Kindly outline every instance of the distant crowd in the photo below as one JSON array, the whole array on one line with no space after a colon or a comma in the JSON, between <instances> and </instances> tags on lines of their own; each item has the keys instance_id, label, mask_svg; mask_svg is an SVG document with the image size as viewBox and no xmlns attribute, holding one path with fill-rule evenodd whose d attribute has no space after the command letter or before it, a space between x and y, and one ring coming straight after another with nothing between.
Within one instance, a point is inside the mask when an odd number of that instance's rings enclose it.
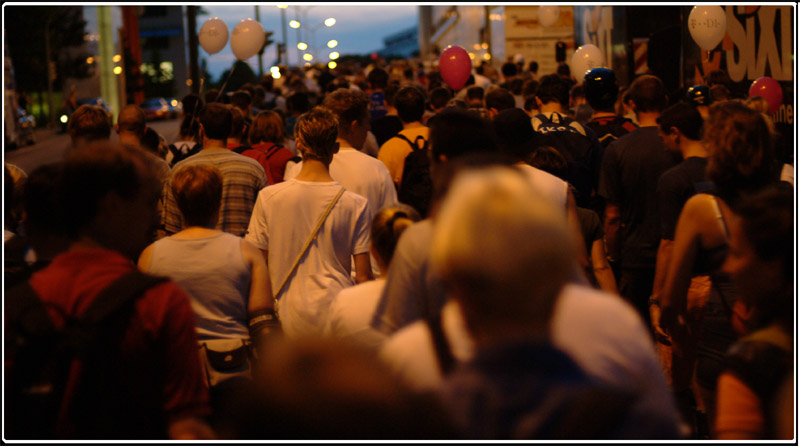
<instances>
[{"instance_id":1,"label":"distant crowd","mask_svg":"<svg viewBox=\"0 0 800 446\"><path fill-rule=\"evenodd\" d=\"M465 87L453 92L436 70L424 70L406 61L329 69L287 69L235 90L186 95L178 135L160 135L149 126L141 107L128 104L111 124L104 109L89 104L76 108L69 121L70 148L62 160L27 172L5 163L4 316L5 439L169 439L562 440L791 439L794 434L794 270L793 163L760 98L733 99L729 79L721 70L671 101L660 78L643 74L621 89L613 70L595 67L577 81L563 63L555 74L538 75L538 64L516 58L505 62L499 71L486 62L476 66Z\"/></svg>"}]
</instances>

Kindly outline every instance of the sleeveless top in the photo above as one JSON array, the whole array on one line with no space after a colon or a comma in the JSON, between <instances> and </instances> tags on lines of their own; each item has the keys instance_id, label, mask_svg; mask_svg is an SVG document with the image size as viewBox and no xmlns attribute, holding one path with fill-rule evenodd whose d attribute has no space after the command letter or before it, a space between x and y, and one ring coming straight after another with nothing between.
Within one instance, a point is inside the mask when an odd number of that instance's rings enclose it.
<instances>
[{"instance_id":1,"label":"sleeveless top","mask_svg":"<svg viewBox=\"0 0 800 446\"><path fill-rule=\"evenodd\" d=\"M215 339L244 339L249 338L247 323L247 309L249 297L251 272L242 254L241 238L227 233L222 233L209 237L194 239L178 239L171 237L164 238L154 243L152 257L148 272L154 274L168 276L187 292L196 318L196 326L199 341Z\"/></svg>"}]
</instances>

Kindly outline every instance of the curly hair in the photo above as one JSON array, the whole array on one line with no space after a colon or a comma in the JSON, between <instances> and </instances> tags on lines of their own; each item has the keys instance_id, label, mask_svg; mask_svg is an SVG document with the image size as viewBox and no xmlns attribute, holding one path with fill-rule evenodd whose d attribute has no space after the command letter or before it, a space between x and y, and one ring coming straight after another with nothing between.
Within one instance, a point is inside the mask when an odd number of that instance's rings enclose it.
<instances>
[{"instance_id":1,"label":"curly hair","mask_svg":"<svg viewBox=\"0 0 800 446\"><path fill-rule=\"evenodd\" d=\"M337 149L336 141L338 136L339 120L335 113L324 107L318 106L298 117L294 130L297 146L302 149L304 159L314 159L329 165Z\"/></svg>"},{"instance_id":2,"label":"curly hair","mask_svg":"<svg viewBox=\"0 0 800 446\"><path fill-rule=\"evenodd\" d=\"M709 150L709 160L706 174L714 183L722 198L732 205L736 204L743 195L755 192L779 179L779 166L773 145L773 141L766 121L761 114L736 101L726 101L713 104L710 109L710 115L704 127L704 140Z\"/></svg>"}]
</instances>

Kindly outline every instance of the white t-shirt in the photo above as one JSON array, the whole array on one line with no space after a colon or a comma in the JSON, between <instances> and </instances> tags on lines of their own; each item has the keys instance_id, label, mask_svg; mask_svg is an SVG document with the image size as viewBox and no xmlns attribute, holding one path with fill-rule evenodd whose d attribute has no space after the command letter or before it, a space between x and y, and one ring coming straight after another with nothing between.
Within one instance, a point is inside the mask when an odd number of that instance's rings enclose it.
<instances>
[{"instance_id":1,"label":"white t-shirt","mask_svg":"<svg viewBox=\"0 0 800 446\"><path fill-rule=\"evenodd\" d=\"M566 206L567 200L568 183L549 173L534 167L527 164L518 164L514 166L521 170L530 181L534 187L544 195L552 199L553 203L563 208Z\"/></svg>"},{"instance_id":2,"label":"white t-shirt","mask_svg":"<svg viewBox=\"0 0 800 446\"><path fill-rule=\"evenodd\" d=\"M292 179L264 188L259 192L245 239L260 249L268 251L268 266L274 296L278 301L276 308L285 334L289 337L321 334L325 324L330 303L340 290L353 285L350 275L351 256L369 252L370 238L369 234L372 217L366 199L347 190L334 207L280 294L275 294L281 282L287 274L320 217L342 186L336 182L309 182Z\"/></svg>"},{"instance_id":3,"label":"white t-shirt","mask_svg":"<svg viewBox=\"0 0 800 446\"><path fill-rule=\"evenodd\" d=\"M367 348L376 352L387 336L371 327L370 322L386 282L384 278L360 284L343 290L338 294L331 305L324 335L333 336Z\"/></svg>"},{"instance_id":4,"label":"white t-shirt","mask_svg":"<svg viewBox=\"0 0 800 446\"><path fill-rule=\"evenodd\" d=\"M631 306L619 298L584 286L567 285L555 304L550 333L553 344L569 355L590 377L604 383L633 391L643 400L660 402L655 407L663 407L666 416L675 415L674 403L667 383L657 359L652 341L641 319ZM433 390L443 382L429 329L425 321L417 321L400 330L385 341L378 355L415 390ZM457 305L449 301L443 308L442 325L454 356L459 362L468 360L474 355L474 345L466 329Z\"/></svg>"}]
</instances>

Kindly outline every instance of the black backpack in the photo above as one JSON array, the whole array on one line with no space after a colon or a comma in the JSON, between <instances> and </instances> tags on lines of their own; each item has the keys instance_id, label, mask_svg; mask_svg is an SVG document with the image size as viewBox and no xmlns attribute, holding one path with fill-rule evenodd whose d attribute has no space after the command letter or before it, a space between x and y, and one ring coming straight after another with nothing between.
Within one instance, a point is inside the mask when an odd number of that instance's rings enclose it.
<instances>
[{"instance_id":1,"label":"black backpack","mask_svg":"<svg viewBox=\"0 0 800 446\"><path fill-rule=\"evenodd\" d=\"M413 142L403 135L398 133L397 137L407 142L411 146L412 152L404 159L404 168L398 193L398 200L415 208L420 214L422 218L426 218L429 210L433 192L433 184L430 169L430 163L428 151L428 141L421 135L417 136ZM422 147L419 146L420 139L423 143Z\"/></svg>"},{"instance_id":2,"label":"black backpack","mask_svg":"<svg viewBox=\"0 0 800 446\"><path fill-rule=\"evenodd\" d=\"M5 297L5 315L6 320L4 397L6 408L12 409L4 411L5 437L11 439L51 439L66 435L57 429L59 413L64 403L64 393L70 379L73 360L81 359L84 372L74 388L76 392L71 410L80 411L82 423L73 434L87 438L96 435L113 435L114 418L123 417L130 402L120 390L124 383L112 383L113 354L123 339L136 301L146 290L168 279L134 271L116 280L97 296L80 318L66 317L63 328L57 329L50 318L45 305L27 281L9 290Z\"/></svg>"},{"instance_id":3,"label":"black backpack","mask_svg":"<svg viewBox=\"0 0 800 446\"><path fill-rule=\"evenodd\" d=\"M596 141L593 132L584 134L576 128L577 122L570 118L556 113L552 113L548 116L541 114L535 116L541 123L533 128L537 133L536 142L538 147L545 146L550 146L558 150L567 161L567 180L576 190L575 199L578 206L588 208L592 197L592 191L596 189L599 173L600 152L601 148ZM588 132L592 132L583 127Z\"/></svg>"},{"instance_id":4,"label":"black backpack","mask_svg":"<svg viewBox=\"0 0 800 446\"><path fill-rule=\"evenodd\" d=\"M198 153L202 150L202 144L196 143L192 148L188 148L186 144L182 144L181 147L178 147L173 144L169 144L168 147L169 151L173 154L172 160L169 167L174 167L174 165L183 160L189 157ZM185 153L181 150L186 146L189 150Z\"/></svg>"}]
</instances>

